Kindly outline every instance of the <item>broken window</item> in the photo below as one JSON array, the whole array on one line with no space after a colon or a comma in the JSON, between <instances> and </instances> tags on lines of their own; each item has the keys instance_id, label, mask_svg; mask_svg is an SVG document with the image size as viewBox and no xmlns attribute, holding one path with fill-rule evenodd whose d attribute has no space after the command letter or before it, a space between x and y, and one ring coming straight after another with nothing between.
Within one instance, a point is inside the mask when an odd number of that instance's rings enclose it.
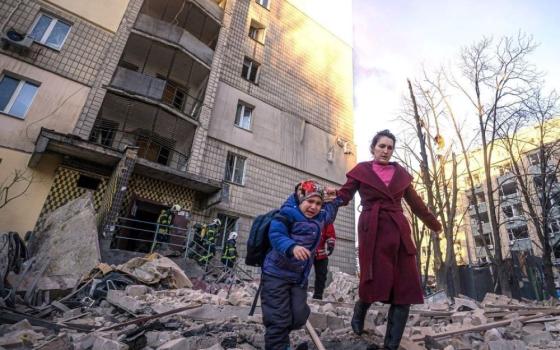
<instances>
[{"instance_id":1,"label":"broken window","mask_svg":"<svg viewBox=\"0 0 560 350\"><path fill-rule=\"evenodd\" d=\"M237 108L235 120L235 125L239 127L248 130L252 129L251 128L252 120L252 116L254 107L251 106L245 103L240 101L237 106Z\"/></svg>"},{"instance_id":2,"label":"broken window","mask_svg":"<svg viewBox=\"0 0 560 350\"><path fill-rule=\"evenodd\" d=\"M500 196L505 197L503 196L508 196L517 194L517 184L514 182L510 182L512 183L507 183L500 186Z\"/></svg>"},{"instance_id":3,"label":"broken window","mask_svg":"<svg viewBox=\"0 0 560 350\"><path fill-rule=\"evenodd\" d=\"M39 13L39 15L35 21L28 35L33 38L37 42L57 50L60 50L64 43L70 31L71 25L51 15L48 15L44 13Z\"/></svg>"},{"instance_id":4,"label":"broken window","mask_svg":"<svg viewBox=\"0 0 560 350\"><path fill-rule=\"evenodd\" d=\"M242 185L244 184L244 180L245 164L246 158L232 153L228 153L226 163L225 180L234 183Z\"/></svg>"},{"instance_id":5,"label":"broken window","mask_svg":"<svg viewBox=\"0 0 560 350\"><path fill-rule=\"evenodd\" d=\"M539 153L534 153L529 155L528 154L528 159L530 164L532 165L536 165L540 164L540 157Z\"/></svg>"},{"instance_id":6,"label":"broken window","mask_svg":"<svg viewBox=\"0 0 560 350\"><path fill-rule=\"evenodd\" d=\"M94 126L90 135L89 141L105 146L110 147L113 145L115 134L119 126L118 122L113 121L102 118L98 118L95 122Z\"/></svg>"},{"instance_id":7,"label":"broken window","mask_svg":"<svg viewBox=\"0 0 560 350\"><path fill-rule=\"evenodd\" d=\"M252 19L250 24L249 33L248 32L249 37L258 42L262 44L264 44L265 38L265 26L256 21Z\"/></svg>"},{"instance_id":8,"label":"broken window","mask_svg":"<svg viewBox=\"0 0 560 350\"><path fill-rule=\"evenodd\" d=\"M491 246L493 244L491 239L491 235L489 234L485 234L483 235L478 235L474 236L475 240L475 245L478 247L483 247L486 245L488 245L490 249L494 248L489 246Z\"/></svg>"},{"instance_id":9,"label":"broken window","mask_svg":"<svg viewBox=\"0 0 560 350\"><path fill-rule=\"evenodd\" d=\"M244 59L242 71L242 77L245 79L250 81L254 83L257 83L258 76L258 72L260 65L260 64L253 60L247 57L244 58Z\"/></svg>"},{"instance_id":10,"label":"broken window","mask_svg":"<svg viewBox=\"0 0 560 350\"><path fill-rule=\"evenodd\" d=\"M163 102L177 109L182 111L187 97L187 91L170 81L167 81L163 94L162 99Z\"/></svg>"},{"instance_id":11,"label":"broken window","mask_svg":"<svg viewBox=\"0 0 560 350\"><path fill-rule=\"evenodd\" d=\"M38 89L38 84L32 83L28 81L4 74L0 81L0 112L2 112L19 118L24 119L29 108L32 103Z\"/></svg>"},{"instance_id":12,"label":"broken window","mask_svg":"<svg viewBox=\"0 0 560 350\"><path fill-rule=\"evenodd\" d=\"M517 227L507 229L509 240L512 241L518 239L520 239L529 238L528 227L525 225Z\"/></svg>"}]
</instances>

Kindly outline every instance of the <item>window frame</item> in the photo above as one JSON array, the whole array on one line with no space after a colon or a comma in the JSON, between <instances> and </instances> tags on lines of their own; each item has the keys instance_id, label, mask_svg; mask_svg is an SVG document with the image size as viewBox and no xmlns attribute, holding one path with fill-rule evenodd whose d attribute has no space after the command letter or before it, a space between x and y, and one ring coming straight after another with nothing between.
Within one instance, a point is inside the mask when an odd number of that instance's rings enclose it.
<instances>
[{"instance_id":1,"label":"window frame","mask_svg":"<svg viewBox=\"0 0 560 350\"><path fill-rule=\"evenodd\" d=\"M232 152L228 152L226 158L226 162L224 178L225 181L234 184L242 186L246 185L245 184L246 168L247 162L246 164L247 158L236 153ZM243 159L243 164L241 174L241 181L239 182L235 181L236 176L235 175L239 159ZM234 158L232 169L228 178L228 169L230 162L230 157Z\"/></svg>"},{"instance_id":2,"label":"window frame","mask_svg":"<svg viewBox=\"0 0 560 350\"><path fill-rule=\"evenodd\" d=\"M262 45L266 44L265 43L266 37L266 28L264 25L253 19L251 19L249 26L248 37L252 39L254 41ZM252 33L256 33L253 37Z\"/></svg>"},{"instance_id":3,"label":"window frame","mask_svg":"<svg viewBox=\"0 0 560 350\"><path fill-rule=\"evenodd\" d=\"M4 71L0 75L0 81L1 83L5 76L18 81L18 85L16 87L4 109L0 110L0 113L23 120L25 119L27 114L37 95L37 93L41 84L38 82L24 77L20 75ZM10 108L11 109L15 103L25 84L34 85L36 89L30 101L25 110L21 116L10 112Z\"/></svg>"},{"instance_id":4,"label":"window frame","mask_svg":"<svg viewBox=\"0 0 560 350\"><path fill-rule=\"evenodd\" d=\"M236 109L234 122L234 126L247 131L252 131L253 121L253 119L255 107L239 99ZM248 127L244 127L240 122L244 119L244 115L247 108L250 112L249 120L249 124ZM240 112L240 108L241 106L241 110Z\"/></svg>"},{"instance_id":5,"label":"window frame","mask_svg":"<svg viewBox=\"0 0 560 350\"><path fill-rule=\"evenodd\" d=\"M270 4L271 0L255 0L256 3L262 7L268 10L270 9ZM265 4L266 2L266 6Z\"/></svg>"},{"instance_id":6,"label":"window frame","mask_svg":"<svg viewBox=\"0 0 560 350\"><path fill-rule=\"evenodd\" d=\"M241 75L242 78L256 85L258 85L259 80L260 76L260 70L261 64L251 58L247 56L244 56ZM251 70L255 65L256 67L255 78L254 80L250 79L251 75ZM246 61L250 62L249 63L249 67L247 71L247 76L243 74L246 65Z\"/></svg>"},{"instance_id":7,"label":"window frame","mask_svg":"<svg viewBox=\"0 0 560 350\"><path fill-rule=\"evenodd\" d=\"M70 22L52 14L48 12L40 10L33 23L29 29L27 35L31 37L31 34L37 25L42 16L44 16L51 19L51 21L40 39L33 38L33 41L39 44L50 48L55 50L60 51L64 45L72 29L73 24ZM55 46L52 44L47 43L48 39L52 33L52 32L57 22L65 23L69 27L62 41L59 46Z\"/></svg>"}]
</instances>

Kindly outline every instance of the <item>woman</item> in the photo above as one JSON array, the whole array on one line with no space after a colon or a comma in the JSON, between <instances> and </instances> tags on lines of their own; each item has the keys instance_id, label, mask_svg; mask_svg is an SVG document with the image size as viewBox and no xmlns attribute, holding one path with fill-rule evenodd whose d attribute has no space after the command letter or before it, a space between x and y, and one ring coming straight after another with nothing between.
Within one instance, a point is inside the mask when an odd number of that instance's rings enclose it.
<instances>
[{"instance_id":1,"label":"woman","mask_svg":"<svg viewBox=\"0 0 560 350\"><path fill-rule=\"evenodd\" d=\"M416 249L411 236L411 230L400 203L403 197L414 213L432 230L437 232L441 231L441 225L436 218L429 210L411 185L412 177L401 165L390 161L397 138L389 131L385 130L376 134L369 146L375 160L357 164L347 175L347 182L337 192L337 196L346 204L352 199L356 191L360 193L362 210L358 223L358 231L360 274L359 299L355 305L351 324L354 332L359 335L363 332L365 316L370 305L376 301L390 304L384 345L384 349L398 349L409 313L410 304L423 304L423 297L419 273L416 266Z\"/></svg>"}]
</instances>

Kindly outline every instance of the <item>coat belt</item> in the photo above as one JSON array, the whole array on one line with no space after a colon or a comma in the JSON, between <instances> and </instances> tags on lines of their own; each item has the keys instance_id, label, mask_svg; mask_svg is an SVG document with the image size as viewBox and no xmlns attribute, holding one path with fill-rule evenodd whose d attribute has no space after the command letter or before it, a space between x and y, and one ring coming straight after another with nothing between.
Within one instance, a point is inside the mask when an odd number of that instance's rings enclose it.
<instances>
[{"instance_id":1,"label":"coat belt","mask_svg":"<svg viewBox=\"0 0 560 350\"><path fill-rule=\"evenodd\" d=\"M397 204L376 201L372 203L362 203L362 211L371 211L370 218L370 222L367 223L368 227L368 230L371 230L371 236L358 243L364 248L367 256L368 251L371 255L371 262L368 263L364 262L363 266L361 266L362 273L366 281L373 280L373 266L374 260L373 256L377 237L379 213L381 211L392 213L403 213L403 209L401 205ZM412 242L410 237L401 237L404 247L408 254L416 254L416 250ZM401 236L406 228L401 226L409 223L405 223L400 220L395 218L395 222L399 227L399 233Z\"/></svg>"}]
</instances>

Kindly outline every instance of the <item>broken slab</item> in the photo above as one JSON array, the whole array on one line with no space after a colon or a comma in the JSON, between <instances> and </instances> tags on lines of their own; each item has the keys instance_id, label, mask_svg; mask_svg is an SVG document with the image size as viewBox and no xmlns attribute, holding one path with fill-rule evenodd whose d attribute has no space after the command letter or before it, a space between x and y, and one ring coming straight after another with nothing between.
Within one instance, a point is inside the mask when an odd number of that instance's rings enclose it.
<instances>
[{"instance_id":1,"label":"broken slab","mask_svg":"<svg viewBox=\"0 0 560 350\"><path fill-rule=\"evenodd\" d=\"M33 235L28 244L28 250L31 257L36 259L28 274L30 276L37 276L44 269L43 277L61 278L65 285L53 287L39 286L42 290L57 289L63 289L68 286L72 288L83 276L89 273L100 261L100 254L96 221L96 214L93 202L93 195L90 191L82 196L65 204L47 215L41 229ZM60 281L54 281L60 285Z\"/></svg>"},{"instance_id":2,"label":"broken slab","mask_svg":"<svg viewBox=\"0 0 560 350\"><path fill-rule=\"evenodd\" d=\"M97 336L94 341L93 344L92 350L128 350L129 347L127 345L111 339L106 338L101 336Z\"/></svg>"},{"instance_id":3,"label":"broken slab","mask_svg":"<svg viewBox=\"0 0 560 350\"><path fill-rule=\"evenodd\" d=\"M149 285L153 285L163 283L169 288L192 288L193 284L178 265L170 259L162 256L156 253L153 253L144 257L137 257L130 260L124 264L118 265L116 269L134 277L141 282Z\"/></svg>"},{"instance_id":4,"label":"broken slab","mask_svg":"<svg viewBox=\"0 0 560 350\"><path fill-rule=\"evenodd\" d=\"M130 313L135 314L142 312L145 308L144 302L133 297L127 295L125 291L117 290L109 290L106 297L106 301L113 305L118 307Z\"/></svg>"}]
</instances>

